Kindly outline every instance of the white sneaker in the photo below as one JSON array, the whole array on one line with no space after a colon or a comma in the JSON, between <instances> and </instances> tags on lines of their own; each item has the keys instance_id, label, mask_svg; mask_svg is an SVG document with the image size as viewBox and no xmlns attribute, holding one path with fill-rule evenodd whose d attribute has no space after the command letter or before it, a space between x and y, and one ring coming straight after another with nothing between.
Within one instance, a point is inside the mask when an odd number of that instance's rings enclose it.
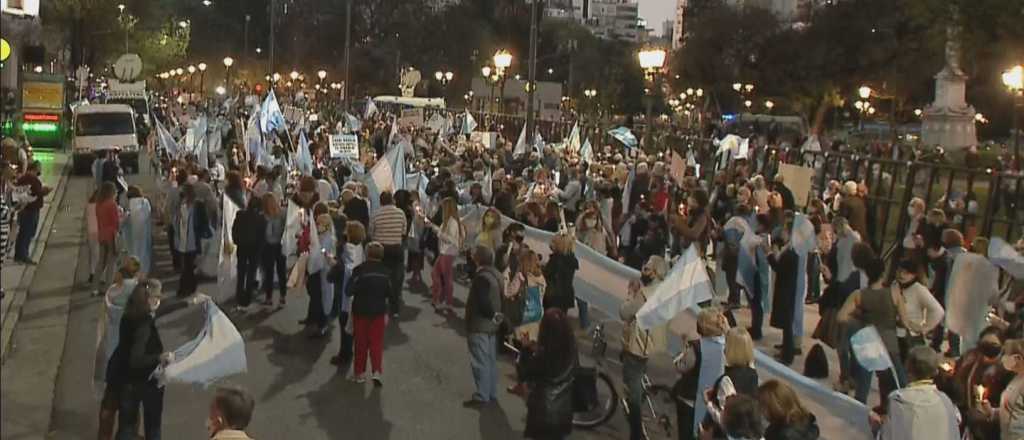
<instances>
[{"instance_id":1,"label":"white sneaker","mask_svg":"<svg viewBox=\"0 0 1024 440\"><path fill-rule=\"evenodd\" d=\"M373 381L375 386L378 387L382 387L383 385L382 377L381 373L373 373L372 377L372 381Z\"/></svg>"},{"instance_id":2,"label":"white sneaker","mask_svg":"<svg viewBox=\"0 0 1024 440\"><path fill-rule=\"evenodd\" d=\"M361 384L366 382L366 376L367 375L364 374L360 375L354 375L349 378L353 382Z\"/></svg>"}]
</instances>

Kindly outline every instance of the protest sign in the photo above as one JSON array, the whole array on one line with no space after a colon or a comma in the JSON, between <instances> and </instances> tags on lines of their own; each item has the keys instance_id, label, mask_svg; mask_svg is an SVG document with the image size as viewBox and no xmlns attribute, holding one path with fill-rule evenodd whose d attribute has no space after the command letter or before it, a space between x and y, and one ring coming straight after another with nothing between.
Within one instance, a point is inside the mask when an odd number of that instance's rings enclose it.
<instances>
[{"instance_id":1,"label":"protest sign","mask_svg":"<svg viewBox=\"0 0 1024 440\"><path fill-rule=\"evenodd\" d=\"M358 135L352 134L343 134L341 135L331 135L329 138L330 152L331 158L336 159L346 158L355 160L359 160Z\"/></svg>"},{"instance_id":2,"label":"protest sign","mask_svg":"<svg viewBox=\"0 0 1024 440\"><path fill-rule=\"evenodd\" d=\"M416 108L412 109L407 109L402 111L401 117L398 118L398 123L399 127L409 127L418 128L424 125L424 114L422 108Z\"/></svg>"}]
</instances>

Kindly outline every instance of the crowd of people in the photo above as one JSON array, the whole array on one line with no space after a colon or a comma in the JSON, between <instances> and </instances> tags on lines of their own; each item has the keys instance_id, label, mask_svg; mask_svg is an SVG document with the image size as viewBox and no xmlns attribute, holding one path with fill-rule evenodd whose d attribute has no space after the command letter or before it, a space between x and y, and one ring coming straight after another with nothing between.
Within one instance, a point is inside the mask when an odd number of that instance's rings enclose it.
<instances>
[{"instance_id":1,"label":"crowd of people","mask_svg":"<svg viewBox=\"0 0 1024 440\"><path fill-rule=\"evenodd\" d=\"M958 230L967 205L941 201L935 207L916 197L907 206L909 220L888 260L871 244L878 235L866 183L834 176L807 200L789 188L782 174L758 175L751 161L738 158L721 167L676 167L671 157L687 153L669 149L660 155L606 144L587 153L564 143L530 147L501 138L490 148L455 130L396 126L394 113L376 112L358 124L322 122L259 134L255 149L244 117L222 132L222 152L171 150L155 129L150 140L158 181L152 198L121 180L116 154L96 159L96 187L86 211L91 257L90 282L105 299L109 342L96 364L105 370L100 438L110 438L116 413L119 439L133 435L142 403L147 438L159 438L161 389L149 373L174 357L163 349L155 321L161 301L160 284L146 278L153 269L152 225L163 225L180 281L177 296L201 303L197 287L203 275L220 278L220 286L235 296L234 314L247 314L256 302L265 307L287 307L289 289L305 290L310 300L302 324L312 339L340 332L339 351L332 364L352 367L351 380L384 385L384 329L403 314L405 286L427 288L422 272L429 267L430 302L438 314L453 314L456 282L469 286L464 312L475 392L463 405L480 409L499 399L498 357L507 345L516 349L517 380L507 390L526 397L528 439L566 438L572 431L574 374L580 361L573 325L590 328L589 305L575 290L579 245L640 272L617 313L624 324L621 359L631 439L643 439L643 384L648 362L666 351L664 329L642 330L636 317L687 249L694 249L724 290L702 306L693 335L674 360L679 374L674 387L679 438L814 439L821 435L816 419L785 380L762 381L754 364L755 344L771 332L782 334L775 360L789 366L806 350L808 355L802 374L815 378L838 377L832 387L867 405L874 374L881 393L866 422L883 438L1017 438L1024 433L1024 290L987 260L989 241L974 230ZM19 205L15 261L29 264L27 247L38 221L37 201L49 191L38 180L39 165L30 162L17 179L4 165L2 217L11 218L10 187L27 185L34 200ZM866 326L876 328L893 368L871 372L859 363L850 339ZM244 429L253 405L237 391L224 390L211 409L211 419L231 429ZM371 174L396 149L402 149L404 168L390 171L418 177L412 185L380 187ZM359 133L360 158L332 158L329 135ZM162 109L159 117L177 133L206 110L187 106ZM530 229L551 232L550 249L532 249L524 238ZM816 310L821 321L804 325L805 310ZM824 350L834 350L839 365L831 366ZM478 226L467 212L482 210Z\"/></svg>"}]
</instances>

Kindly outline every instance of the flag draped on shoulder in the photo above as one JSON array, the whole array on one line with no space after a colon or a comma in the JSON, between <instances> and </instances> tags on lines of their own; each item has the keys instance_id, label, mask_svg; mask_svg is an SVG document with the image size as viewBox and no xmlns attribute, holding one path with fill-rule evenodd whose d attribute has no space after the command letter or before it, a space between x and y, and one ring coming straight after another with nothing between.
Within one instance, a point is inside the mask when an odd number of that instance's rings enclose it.
<instances>
[{"instance_id":1,"label":"flag draped on shoulder","mask_svg":"<svg viewBox=\"0 0 1024 440\"><path fill-rule=\"evenodd\" d=\"M464 114L463 126L462 129L461 134L468 135L474 132L478 125L471 113L467 109Z\"/></svg>"},{"instance_id":2,"label":"flag draped on shoulder","mask_svg":"<svg viewBox=\"0 0 1024 440\"><path fill-rule=\"evenodd\" d=\"M998 267L1004 270L1015 279L1024 279L1024 257L1005 241L998 237L992 237L988 249L988 255L991 262Z\"/></svg>"},{"instance_id":3,"label":"flag draped on shoulder","mask_svg":"<svg viewBox=\"0 0 1024 440\"><path fill-rule=\"evenodd\" d=\"M366 183L372 212L379 208L379 195L385 191L393 192L399 189L406 188L405 155L405 149L401 146L394 146L370 169Z\"/></svg>"},{"instance_id":4,"label":"flag draped on shoulder","mask_svg":"<svg viewBox=\"0 0 1024 440\"><path fill-rule=\"evenodd\" d=\"M313 171L313 160L309 148L310 142L304 130L299 133L299 143L296 161L297 167L301 174L307 176L311 176Z\"/></svg>"},{"instance_id":5,"label":"flag draped on shoulder","mask_svg":"<svg viewBox=\"0 0 1024 440\"><path fill-rule=\"evenodd\" d=\"M617 140L622 143L628 148L632 149L638 147L638 141L636 137L628 127L619 127L611 130L607 133Z\"/></svg>"},{"instance_id":6,"label":"flag draped on shoulder","mask_svg":"<svg viewBox=\"0 0 1024 440\"><path fill-rule=\"evenodd\" d=\"M635 181L635 169L630 169L622 194L622 215L628 214L629 208L630 210L631 195L634 179Z\"/></svg>"},{"instance_id":7,"label":"flag draped on shoulder","mask_svg":"<svg viewBox=\"0 0 1024 440\"><path fill-rule=\"evenodd\" d=\"M270 90L267 95L260 109L260 125L263 133L270 133L282 128L286 128L286 121L284 115L273 91L274 90Z\"/></svg>"},{"instance_id":8,"label":"flag draped on shoulder","mask_svg":"<svg viewBox=\"0 0 1024 440\"><path fill-rule=\"evenodd\" d=\"M796 304L803 304L807 294L808 283L807 268L809 253L817 247L817 240L813 225L805 214L797 213L794 220L791 233L791 244L798 257L797 277L796 281L797 295ZM804 330L804 307L797 306L794 311L793 328L794 337L802 337Z\"/></svg>"},{"instance_id":9,"label":"flag draped on shoulder","mask_svg":"<svg viewBox=\"0 0 1024 440\"><path fill-rule=\"evenodd\" d=\"M161 383L177 383L196 384L207 386L219 379L248 371L244 340L232 322L212 301L206 301L203 305L206 317L204 326L197 337L174 350L175 360L166 366L154 372Z\"/></svg>"},{"instance_id":10,"label":"flag draped on shoulder","mask_svg":"<svg viewBox=\"0 0 1024 440\"><path fill-rule=\"evenodd\" d=\"M691 244L669 273L664 281L659 284L654 293L645 303L637 313L637 322L640 328L645 330L660 326L668 323L680 313L702 302L712 299L712 285L704 261L700 258L698 249L695 245Z\"/></svg>"}]
</instances>

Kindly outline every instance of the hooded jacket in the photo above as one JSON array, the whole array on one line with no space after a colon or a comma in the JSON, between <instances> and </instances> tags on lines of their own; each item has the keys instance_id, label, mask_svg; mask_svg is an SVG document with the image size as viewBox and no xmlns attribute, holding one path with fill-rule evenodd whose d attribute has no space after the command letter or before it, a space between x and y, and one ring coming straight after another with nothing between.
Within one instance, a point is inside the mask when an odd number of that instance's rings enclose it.
<instances>
[{"instance_id":1,"label":"hooded jacket","mask_svg":"<svg viewBox=\"0 0 1024 440\"><path fill-rule=\"evenodd\" d=\"M888 419L879 432L879 439L885 440L908 439L953 440L960 438L959 424L960 414L948 396L938 390L934 384L914 385L890 393Z\"/></svg>"}]
</instances>

